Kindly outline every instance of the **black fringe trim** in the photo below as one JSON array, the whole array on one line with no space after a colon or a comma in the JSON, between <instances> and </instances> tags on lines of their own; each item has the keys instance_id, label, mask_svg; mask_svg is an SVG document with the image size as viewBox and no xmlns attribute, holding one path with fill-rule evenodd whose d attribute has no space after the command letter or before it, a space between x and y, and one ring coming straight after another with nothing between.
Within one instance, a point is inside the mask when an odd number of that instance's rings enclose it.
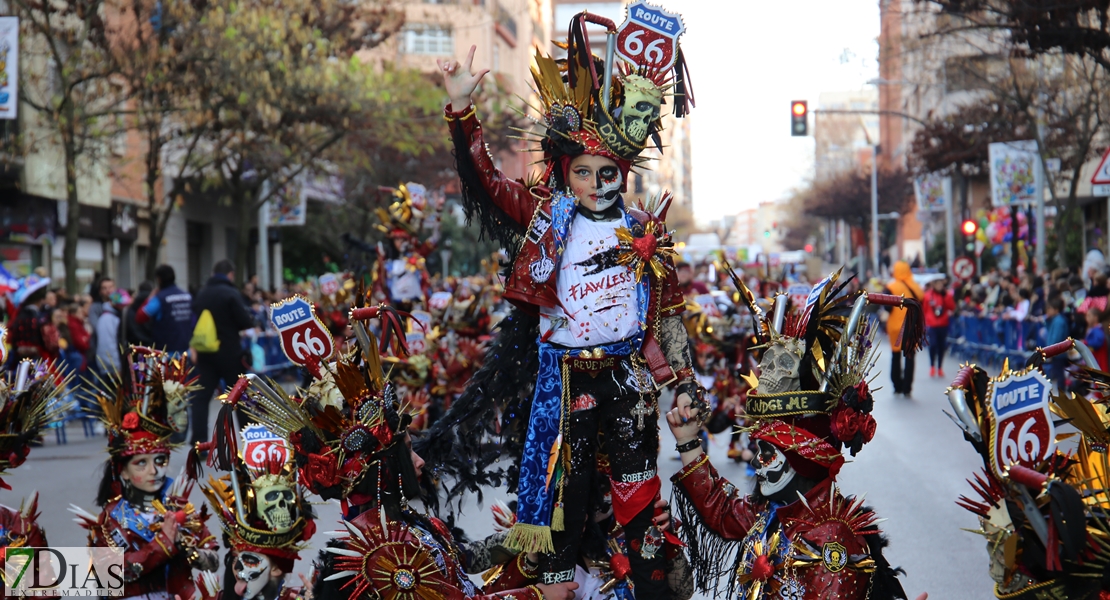
<instances>
[{"instance_id":1,"label":"black fringe trim","mask_svg":"<svg viewBox=\"0 0 1110 600\"><path fill-rule=\"evenodd\" d=\"M737 587L733 581L742 557L742 540L730 540L724 538L704 525L704 520L698 512L692 500L681 485L677 484L673 486L671 506L677 509L677 514L682 524L678 532L687 548L696 588L699 592L712 595L716 598L725 593L725 598L731 599Z\"/></svg>"},{"instance_id":2,"label":"black fringe trim","mask_svg":"<svg viewBox=\"0 0 1110 600\"><path fill-rule=\"evenodd\" d=\"M892 567L883 555L883 549L889 544L889 540L877 530L872 533L864 534L864 538L867 544L871 558L875 561L876 569L872 576L871 591L868 598L875 600L906 600L906 594L898 577L905 574L904 569ZM871 512L865 506L864 511Z\"/></svg>"},{"instance_id":3,"label":"black fringe trim","mask_svg":"<svg viewBox=\"0 0 1110 600\"><path fill-rule=\"evenodd\" d=\"M524 231L522 226L509 217L507 213L495 204L483 184L479 173L470 154L469 142L461 125L451 124L451 130L457 171L459 175L463 208L468 226L476 219L480 228L480 239L491 239L499 243L509 256L510 263L514 260L522 242Z\"/></svg>"},{"instance_id":4,"label":"black fringe trim","mask_svg":"<svg viewBox=\"0 0 1110 600\"><path fill-rule=\"evenodd\" d=\"M507 484L510 492L515 491L524 439L538 367L538 319L515 308L498 326L500 332L486 352L482 367L473 375L465 390L452 404L449 410L414 442L414 450L427 462L423 484L425 500L438 510L441 490L449 515L454 513L463 493L477 493L479 502L483 500L482 487L498 487ZM502 457L510 459L507 463L498 464Z\"/></svg>"}]
</instances>

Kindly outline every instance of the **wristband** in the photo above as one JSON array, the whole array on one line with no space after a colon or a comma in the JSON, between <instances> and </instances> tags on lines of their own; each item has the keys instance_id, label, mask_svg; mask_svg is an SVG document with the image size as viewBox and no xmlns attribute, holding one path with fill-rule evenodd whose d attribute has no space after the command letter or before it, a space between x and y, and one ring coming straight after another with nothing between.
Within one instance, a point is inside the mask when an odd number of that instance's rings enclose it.
<instances>
[{"instance_id":1,"label":"wristband","mask_svg":"<svg viewBox=\"0 0 1110 600\"><path fill-rule=\"evenodd\" d=\"M691 398L695 402L698 398L697 389L698 391L698 385L696 381L690 380L685 380L678 384L675 389L676 397L684 393L688 394Z\"/></svg>"},{"instance_id":2,"label":"wristband","mask_svg":"<svg viewBox=\"0 0 1110 600\"><path fill-rule=\"evenodd\" d=\"M683 453L691 451L695 449L701 449L701 439L695 438L687 442L679 444L676 444L676 449L679 453Z\"/></svg>"},{"instance_id":3,"label":"wristband","mask_svg":"<svg viewBox=\"0 0 1110 600\"><path fill-rule=\"evenodd\" d=\"M695 376L693 369L690 367L685 367L674 372L677 379L682 381L689 380L693 380Z\"/></svg>"}]
</instances>

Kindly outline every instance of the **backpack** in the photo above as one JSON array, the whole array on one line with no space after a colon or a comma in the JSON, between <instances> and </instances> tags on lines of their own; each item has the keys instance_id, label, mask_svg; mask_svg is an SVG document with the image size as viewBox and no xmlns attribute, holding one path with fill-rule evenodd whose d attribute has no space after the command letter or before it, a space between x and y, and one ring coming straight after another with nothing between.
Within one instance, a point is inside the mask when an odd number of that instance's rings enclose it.
<instances>
[{"instance_id":1,"label":"backpack","mask_svg":"<svg viewBox=\"0 0 1110 600\"><path fill-rule=\"evenodd\" d=\"M220 348L220 341L218 338L213 316L209 309L205 309L201 313L194 327L193 333L189 345L199 353L216 353Z\"/></svg>"}]
</instances>

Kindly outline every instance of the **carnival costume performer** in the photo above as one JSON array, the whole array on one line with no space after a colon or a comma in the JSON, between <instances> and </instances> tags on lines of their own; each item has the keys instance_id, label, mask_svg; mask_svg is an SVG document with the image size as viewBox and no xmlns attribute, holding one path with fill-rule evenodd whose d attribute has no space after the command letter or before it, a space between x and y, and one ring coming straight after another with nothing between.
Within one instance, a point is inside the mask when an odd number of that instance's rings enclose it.
<instances>
[{"instance_id":1,"label":"carnival costume performer","mask_svg":"<svg viewBox=\"0 0 1110 600\"><path fill-rule=\"evenodd\" d=\"M201 488L219 519L229 551L224 558L224 583L220 591L206 572L196 581L204 599L233 600L300 600L304 598L302 588L285 585L286 575L292 572L299 553L315 532L314 515L296 479L296 469L285 441L258 424L249 424L240 431L235 412L236 399L249 384L249 379L241 378L241 384L233 387L224 401L212 441L197 446L209 450L209 463L220 470L231 471L218 478L211 475Z\"/></svg>"},{"instance_id":2,"label":"carnival costume performer","mask_svg":"<svg viewBox=\"0 0 1110 600\"><path fill-rule=\"evenodd\" d=\"M379 597L466 599L566 600L574 585L526 586L528 566L522 557L511 562L512 572L497 581L499 591L476 589L465 573L466 556L443 521L411 511L407 500L419 497L419 477L423 462L413 451L407 428L411 420L382 371L381 353L387 347L404 352L403 316L392 310L375 307L352 309L351 319L361 351L339 356L335 362L309 364L317 381L298 398L289 397L282 389L255 377L239 403L249 414L290 443L301 483L325 499L340 499L346 535L331 542L321 557L312 595L317 598L366 600ZM365 325L365 320L379 318L383 325L381 347Z\"/></svg>"},{"instance_id":3,"label":"carnival costume performer","mask_svg":"<svg viewBox=\"0 0 1110 600\"><path fill-rule=\"evenodd\" d=\"M1014 371L1005 362L997 378L971 363L962 367L947 391L954 414L950 415L982 458L984 469L968 481L975 493L960 497L958 504L978 516L979 534L986 538L990 577L995 581L995 597L1015 600L1098 599L1110 596L1110 527L1105 518L1110 505L1110 462L1106 453L1110 440L1110 420L1104 399L1092 400L1067 391L1052 392L1052 383L1039 368L1045 361L1076 349L1087 365L1098 364L1085 344L1070 339L1036 351L1026 369ZM1097 391L1110 390L1110 374L1084 366L1078 375ZM1065 421L1080 432L1060 433L1056 427ZM1057 441L1070 437L1067 451L1057 448Z\"/></svg>"},{"instance_id":4,"label":"carnival costume performer","mask_svg":"<svg viewBox=\"0 0 1110 600\"><path fill-rule=\"evenodd\" d=\"M395 189L387 188L396 200L387 209L379 207L376 212L382 223L376 226L390 237L388 245L378 244L378 263L375 272L376 288L390 304L409 310L417 304L426 304L428 298L429 278L424 258L436 248L439 237L439 211L428 205L427 190L422 184L406 183ZM427 240L420 239L427 220L433 232ZM432 208L431 215L426 214Z\"/></svg>"},{"instance_id":5,"label":"carnival costume performer","mask_svg":"<svg viewBox=\"0 0 1110 600\"><path fill-rule=\"evenodd\" d=\"M653 536L653 504L660 488L656 465L658 442L658 387L671 383L689 403L696 389L681 317L684 304L676 284L673 246L664 221L669 195L647 203L646 211L628 206L622 197L631 170L647 159L640 154L653 141L659 146L660 115L665 93L673 84L674 114L683 117L689 105L685 64L676 43L683 26L678 16L653 7L649 9L672 25L666 48L650 65L642 55L618 59L610 52L604 62L591 54L585 22L603 24L613 42L618 30L612 22L584 12L573 18L568 38L568 60L563 63L537 52L532 72L541 105L537 137L544 154L543 171L535 182L513 181L496 169L487 149L470 95L488 70L472 73L474 47L462 65L452 60L440 62L451 103L444 111L453 137L466 214L479 220L484 232L513 254L503 296L520 310L502 330L503 341L524 341L528 346L512 349L496 344L485 362L495 372L509 370L524 384L491 402L517 404L520 391L535 388L530 404L503 413L510 419L528 419L519 459L518 517L506 544L527 552L542 552L544 581L555 582L573 579L583 525L590 514L587 504L596 469L599 432L603 433L610 466L617 519L631 540ZM664 557L632 553L632 571L639 599L665 597ZM530 348L538 343L538 366L530 372L511 363L536 355ZM459 450L434 449L435 468L452 468L441 463ZM631 11L649 10L646 4L636 3ZM459 433L459 420L445 420ZM450 444L453 436L435 436Z\"/></svg>"},{"instance_id":6,"label":"carnival costume performer","mask_svg":"<svg viewBox=\"0 0 1110 600\"><path fill-rule=\"evenodd\" d=\"M68 382L60 381L45 368L45 362L35 362L25 359L15 364L16 368L0 378L0 477L19 466L26 460L32 445L45 427L59 418L70 407L58 401ZM43 528L38 523L38 493L33 491L29 499L22 501L18 510L0 504L0 550L10 547L45 547L49 545ZM0 364L4 363L6 331L0 327ZM0 478L0 488L11 490L10 486ZM3 570L3 558L0 554L0 570Z\"/></svg>"},{"instance_id":7,"label":"carnival costume performer","mask_svg":"<svg viewBox=\"0 0 1110 600\"><path fill-rule=\"evenodd\" d=\"M840 447L849 447L853 456L874 436L873 399L866 378L876 358L875 333L862 317L866 303L909 307L902 345L913 349L922 338L920 305L900 297L877 294L844 295L838 272L816 285L803 311L786 316L787 296L777 296L773 317L764 321L749 290L733 274L733 280L761 325L758 335L767 345L747 398L747 415L757 423L751 435L759 447L755 465L759 486L750 496L741 496L733 485L718 475L695 438L699 425L694 415L680 407L667 414L684 466L674 477L675 500L699 584L704 589L726 583L739 598L830 599L905 598L896 574L881 554L886 542L876 525L877 516L858 499L840 494L835 480L845 460Z\"/></svg>"},{"instance_id":8,"label":"carnival costume performer","mask_svg":"<svg viewBox=\"0 0 1110 600\"><path fill-rule=\"evenodd\" d=\"M97 517L71 504L79 524L89 531L88 542L90 546L122 548L124 552L124 596L168 600L176 594L189 599L195 590L191 568L214 571L218 568L217 543L205 525L208 513L203 506L198 512L188 499L195 481L181 474L176 480L167 476L172 448L170 438L187 407L188 394L196 387L183 358L142 347L131 347L126 356L124 371L111 373L91 382L92 403L108 432L108 454L95 503L103 509Z\"/></svg>"}]
</instances>

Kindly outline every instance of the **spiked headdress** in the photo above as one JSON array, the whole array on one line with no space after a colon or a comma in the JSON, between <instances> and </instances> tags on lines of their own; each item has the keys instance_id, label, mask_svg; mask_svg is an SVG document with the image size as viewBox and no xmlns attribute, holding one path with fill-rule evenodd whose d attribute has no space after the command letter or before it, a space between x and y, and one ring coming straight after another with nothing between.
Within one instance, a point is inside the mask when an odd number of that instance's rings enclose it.
<instances>
[{"instance_id":1,"label":"spiked headdress","mask_svg":"<svg viewBox=\"0 0 1110 600\"><path fill-rule=\"evenodd\" d=\"M815 464L835 476L844 459L838 455L841 447L849 447L853 456L874 436L876 424L871 414L874 403L867 378L877 358L876 330L861 316L867 303L907 308L903 346L912 352L922 342L920 305L914 300L884 294L844 293L851 278L842 280L840 270L816 283L803 306L790 307L787 295L776 296L773 315L767 317L758 306L755 296L725 261L724 267L756 321L756 336L764 343L759 377L746 376L751 389L748 393L746 411L757 423L752 436L782 449L794 468L805 475L819 477L824 473Z\"/></svg>"},{"instance_id":2,"label":"spiked headdress","mask_svg":"<svg viewBox=\"0 0 1110 600\"><path fill-rule=\"evenodd\" d=\"M231 465L217 464L217 467L231 467L231 472L219 477L210 476L202 490L218 517L231 546L238 551L249 551L264 554L276 560L284 572L292 572L293 561L299 558L299 552L315 531L313 515L303 497L302 487L296 480L296 471L285 440L272 434L262 425L252 424L243 428L241 439L229 440L236 445L228 452L215 454L232 458L235 462Z\"/></svg>"},{"instance_id":3,"label":"spiked headdress","mask_svg":"<svg viewBox=\"0 0 1110 600\"><path fill-rule=\"evenodd\" d=\"M407 352L401 319L402 314L385 307L352 309L351 319L362 350L341 357L334 363L309 365L314 380L308 388L291 397L280 388L254 376L237 384L246 394L242 401L245 412L279 436L289 441L300 480L309 490L327 499L335 498L361 505L374 498L379 490L364 485L368 471L387 454L394 452L406 433L411 417L400 403L391 384L384 377L381 354L391 345L395 352ZM381 345L361 321L372 318L379 318L383 325ZM216 449L223 448L218 436L230 436L230 426L217 430Z\"/></svg>"},{"instance_id":4,"label":"spiked headdress","mask_svg":"<svg viewBox=\"0 0 1110 600\"><path fill-rule=\"evenodd\" d=\"M388 234L392 237L418 237L426 215L427 205L427 191L424 185L409 182L400 184L397 188L381 188L391 192L394 201L388 208L378 207L375 211L381 223L376 227L381 231Z\"/></svg>"},{"instance_id":5,"label":"spiked headdress","mask_svg":"<svg viewBox=\"0 0 1110 600\"><path fill-rule=\"evenodd\" d=\"M174 433L184 433L188 424L187 409L189 393L198 388L183 357L140 346L131 346L128 350L122 370L96 376L87 392L92 398L94 410L107 429L109 453L115 458L124 458L139 454L169 453L176 445L169 442Z\"/></svg>"},{"instance_id":6,"label":"spiked headdress","mask_svg":"<svg viewBox=\"0 0 1110 600\"><path fill-rule=\"evenodd\" d=\"M27 458L32 443L44 428L59 418L70 407L58 401L69 382L69 378L60 378L46 369L45 363L36 363L29 360L19 362L13 372L0 377L0 476L21 465ZM0 327L0 365L5 358L5 345L6 330ZM0 478L0 488L11 488Z\"/></svg>"},{"instance_id":7,"label":"spiked headdress","mask_svg":"<svg viewBox=\"0 0 1110 600\"><path fill-rule=\"evenodd\" d=\"M545 182L556 167L567 169L569 158L582 154L605 156L617 162L626 176L629 168L645 160L640 155L652 141L661 152L661 105L665 103L665 95L672 96L674 116L682 118L693 104L685 61L677 41L684 29L680 16L640 1L628 6L628 17L619 29L609 20L583 11L571 19L566 43L567 59L558 61L539 52L535 56L532 74L540 105L533 108L539 117L530 117L543 131L519 130L527 140L539 142L546 164ZM605 27L609 44L604 60L593 55L586 27L587 22ZM666 31L646 29L643 19L645 11L670 24Z\"/></svg>"}]
</instances>

